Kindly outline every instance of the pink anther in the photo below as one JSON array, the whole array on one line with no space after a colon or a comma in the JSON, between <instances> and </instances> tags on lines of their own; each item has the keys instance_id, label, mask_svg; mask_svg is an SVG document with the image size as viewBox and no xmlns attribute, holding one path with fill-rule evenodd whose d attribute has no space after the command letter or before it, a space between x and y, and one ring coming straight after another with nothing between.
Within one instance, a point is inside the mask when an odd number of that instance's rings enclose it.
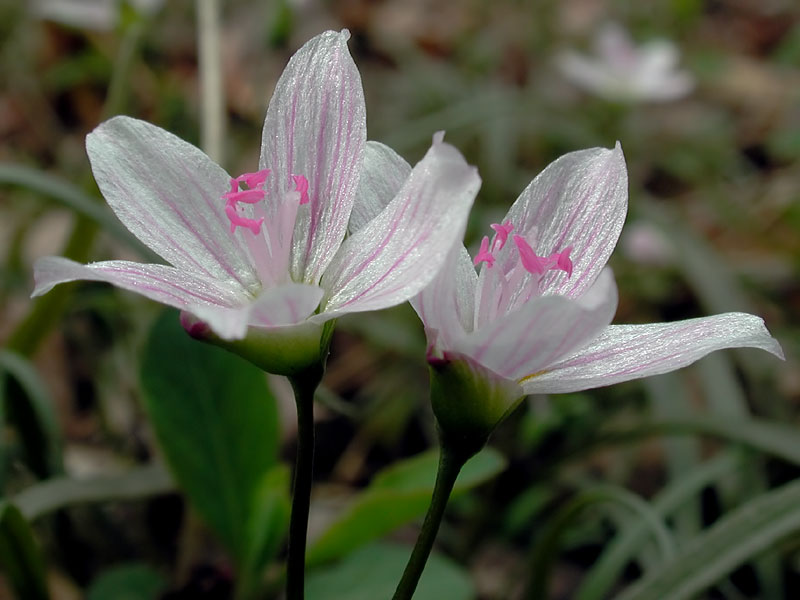
<instances>
[{"instance_id":1,"label":"pink anther","mask_svg":"<svg viewBox=\"0 0 800 600\"><path fill-rule=\"evenodd\" d=\"M222 195L222 198L228 200L228 203L236 204L236 203L241 202L249 204L253 204L258 202L264 198L265 192L259 189L247 189L245 190L228 192Z\"/></svg>"},{"instance_id":2,"label":"pink anther","mask_svg":"<svg viewBox=\"0 0 800 600\"><path fill-rule=\"evenodd\" d=\"M501 250L504 246L510 233L514 227L510 220L503 224L491 224L490 227L495 231L496 235L492 245L492 251Z\"/></svg>"},{"instance_id":3,"label":"pink anther","mask_svg":"<svg viewBox=\"0 0 800 600\"><path fill-rule=\"evenodd\" d=\"M536 255L534 251L525 239L519 235L514 235L513 240L518 249L523 267L530 273L541 275L547 270L547 265L544 258Z\"/></svg>"},{"instance_id":4,"label":"pink anther","mask_svg":"<svg viewBox=\"0 0 800 600\"><path fill-rule=\"evenodd\" d=\"M265 169L250 173L245 173L236 178L238 182L246 184L249 189L254 189L262 186L270 174L270 169Z\"/></svg>"},{"instance_id":5,"label":"pink anther","mask_svg":"<svg viewBox=\"0 0 800 600\"><path fill-rule=\"evenodd\" d=\"M236 227L244 227L250 230L254 235L258 234L263 223L264 219L263 217L257 220L241 217L237 212L235 204L230 201L225 205L225 211L231 223L231 233L235 232Z\"/></svg>"},{"instance_id":6,"label":"pink anther","mask_svg":"<svg viewBox=\"0 0 800 600\"><path fill-rule=\"evenodd\" d=\"M302 205L308 203L310 199L308 194L309 184L307 179L302 175L291 175L292 178L296 186L296 190L294 191L300 192L301 196L300 204Z\"/></svg>"},{"instance_id":7,"label":"pink anther","mask_svg":"<svg viewBox=\"0 0 800 600\"><path fill-rule=\"evenodd\" d=\"M484 236L481 243L480 248L474 259L473 264L477 265L482 262L487 262L487 267L491 268L494 264L495 258L489 250L489 240L488 236Z\"/></svg>"}]
</instances>

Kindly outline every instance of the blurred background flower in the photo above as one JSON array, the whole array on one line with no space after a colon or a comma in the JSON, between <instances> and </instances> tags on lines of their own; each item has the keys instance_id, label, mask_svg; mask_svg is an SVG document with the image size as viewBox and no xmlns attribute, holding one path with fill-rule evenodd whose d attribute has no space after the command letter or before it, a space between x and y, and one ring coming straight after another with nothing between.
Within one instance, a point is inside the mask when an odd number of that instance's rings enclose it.
<instances>
[{"instance_id":1,"label":"blurred background flower","mask_svg":"<svg viewBox=\"0 0 800 600\"><path fill-rule=\"evenodd\" d=\"M565 50L556 55L556 64L564 76L577 86L606 99L620 101L670 101L686 96L694 86L693 77L687 72L678 68L679 51L676 45L668 40L653 40L638 46L632 40L629 33L617 23L607 23L598 30L593 41L593 56L585 56L573 50Z\"/></svg>"},{"instance_id":2,"label":"blurred background flower","mask_svg":"<svg viewBox=\"0 0 800 600\"><path fill-rule=\"evenodd\" d=\"M124 7L143 15L154 15L163 5L163 0L32 0L29 6L36 17L72 27L83 29L101 31L110 31L119 25Z\"/></svg>"}]
</instances>

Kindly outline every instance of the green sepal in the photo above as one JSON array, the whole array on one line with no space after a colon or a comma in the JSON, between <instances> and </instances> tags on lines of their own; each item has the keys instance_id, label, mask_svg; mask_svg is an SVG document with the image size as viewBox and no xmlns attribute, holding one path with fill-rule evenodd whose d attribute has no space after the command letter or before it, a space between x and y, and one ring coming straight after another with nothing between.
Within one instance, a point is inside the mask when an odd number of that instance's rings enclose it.
<instances>
[{"instance_id":1,"label":"green sepal","mask_svg":"<svg viewBox=\"0 0 800 600\"><path fill-rule=\"evenodd\" d=\"M479 451L495 428L518 404L524 396L522 388L514 381L505 378L475 362L465 355L449 353L443 358L429 359L430 369L430 388L432 408L437 420L443 445L462 452L469 456Z\"/></svg>"},{"instance_id":2,"label":"green sepal","mask_svg":"<svg viewBox=\"0 0 800 600\"><path fill-rule=\"evenodd\" d=\"M207 327L194 329L195 317L185 312L180 316L184 328L196 339L207 342L225 349L247 360L264 371L293 378L325 363L327 357L334 320L322 324L306 321L295 325L272 328L249 327L245 338L237 340L228 340L220 338Z\"/></svg>"}]
</instances>

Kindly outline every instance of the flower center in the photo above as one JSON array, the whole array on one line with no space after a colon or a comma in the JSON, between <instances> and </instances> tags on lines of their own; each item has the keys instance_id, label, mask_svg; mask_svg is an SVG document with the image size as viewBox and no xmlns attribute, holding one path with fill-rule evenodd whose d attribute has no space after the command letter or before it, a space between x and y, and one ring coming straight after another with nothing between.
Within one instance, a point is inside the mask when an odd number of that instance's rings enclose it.
<instances>
[{"instance_id":1,"label":"flower center","mask_svg":"<svg viewBox=\"0 0 800 600\"><path fill-rule=\"evenodd\" d=\"M473 262L476 266L485 262L485 267L481 270L476 305L474 326L476 329L485 323L516 309L533 297L541 293L541 282L550 271L564 271L570 278L573 270L573 264L570 258L571 246L553 252L547 256L538 256L525 238L520 235L510 235L515 226L508 220L507 223L490 225L495 233L491 242L487 235L483 239ZM500 254L510 236L513 241L516 252L512 251Z\"/></svg>"},{"instance_id":2,"label":"flower center","mask_svg":"<svg viewBox=\"0 0 800 600\"><path fill-rule=\"evenodd\" d=\"M268 168L252 173L245 173L230 180L231 189L221 196L225 203L225 212L230 222L230 229L232 234L236 232L237 227L249 229L252 235L245 235L245 239L262 284L277 285L284 283L288 277L288 270L293 234L299 207L309 203L309 182L304 175L290 175L291 183L295 186L293 190L275 194L274 186L268 202L266 189L267 180L271 173Z\"/></svg>"},{"instance_id":3,"label":"flower center","mask_svg":"<svg viewBox=\"0 0 800 600\"><path fill-rule=\"evenodd\" d=\"M231 233L235 233L236 227L243 227L248 229L255 235L261 230L265 217L261 217L257 219L242 217L243 208L238 204L256 204L265 198L266 194L263 188L270 173L270 168L251 173L245 173L230 180L231 190L221 196L226 201L225 210L227 216L231 223ZM303 175L290 175L295 184L295 190L301 194L299 205L305 204L309 202L308 190L309 186L308 181Z\"/></svg>"}]
</instances>

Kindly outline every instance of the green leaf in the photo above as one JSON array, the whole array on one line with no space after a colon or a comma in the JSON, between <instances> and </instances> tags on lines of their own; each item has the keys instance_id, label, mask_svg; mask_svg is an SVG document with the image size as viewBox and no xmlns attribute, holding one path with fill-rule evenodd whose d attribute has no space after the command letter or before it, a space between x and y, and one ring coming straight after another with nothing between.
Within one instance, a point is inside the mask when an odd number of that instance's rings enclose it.
<instances>
[{"instance_id":1,"label":"green leaf","mask_svg":"<svg viewBox=\"0 0 800 600\"><path fill-rule=\"evenodd\" d=\"M800 464L800 437L796 426L753 417L749 419L699 416L690 418L652 421L640 421L632 428L623 428L617 425L601 430L595 443L600 444L619 443L639 440L657 435L707 435L720 438L726 441L745 445L766 454L781 458L793 464Z\"/></svg>"},{"instance_id":2,"label":"green leaf","mask_svg":"<svg viewBox=\"0 0 800 600\"><path fill-rule=\"evenodd\" d=\"M693 598L732 571L782 540L800 533L800 480L796 480L756 498L719 520L711 527L682 548L679 557L669 562L656 572L630 587L618 596L616 600L680 600Z\"/></svg>"},{"instance_id":3,"label":"green leaf","mask_svg":"<svg viewBox=\"0 0 800 600\"><path fill-rule=\"evenodd\" d=\"M286 465L278 464L268 472L256 490L253 506L247 528L249 535L247 557L247 562L240 571L240 597L250 597L258 588L261 573L265 565L274 558L281 546L288 528L291 506L289 493L290 483L290 471Z\"/></svg>"},{"instance_id":4,"label":"green leaf","mask_svg":"<svg viewBox=\"0 0 800 600\"><path fill-rule=\"evenodd\" d=\"M275 400L267 385L264 374L251 364L223 350L191 339L182 329L176 312L170 309L154 325L146 347L141 374L144 401L160 445L177 482L199 514L216 532L229 549L239 565L249 564L252 548L252 535L248 528L255 518L256 500L262 493L261 486L278 459L278 418Z\"/></svg>"},{"instance_id":5,"label":"green leaf","mask_svg":"<svg viewBox=\"0 0 800 600\"><path fill-rule=\"evenodd\" d=\"M132 500L174 491L175 486L170 476L161 464L156 464L133 468L119 475L75 479L66 476L53 478L30 486L17 494L12 500L27 519L31 520L68 506L87 503Z\"/></svg>"},{"instance_id":6,"label":"green leaf","mask_svg":"<svg viewBox=\"0 0 800 600\"><path fill-rule=\"evenodd\" d=\"M306 581L306 600L371 600L391 598L411 552L411 548L385 544L374 544L355 552L339 563L310 573ZM429 559L414 596L414 600L471 600L476 596L467 572L448 559L434 552Z\"/></svg>"},{"instance_id":7,"label":"green leaf","mask_svg":"<svg viewBox=\"0 0 800 600\"><path fill-rule=\"evenodd\" d=\"M50 597L47 586L44 563L38 545L34 538L31 528L20 512L13 504L6 502L0 502L0 567L17 598L27 600L46 600Z\"/></svg>"},{"instance_id":8,"label":"green leaf","mask_svg":"<svg viewBox=\"0 0 800 600\"><path fill-rule=\"evenodd\" d=\"M43 478L61 473L63 469L61 450L61 436L50 395L34 366L20 354L0 349L0 416L6 410L8 421L16 427L26 460L32 471ZM10 385L9 376L15 381L16 386Z\"/></svg>"},{"instance_id":9,"label":"green leaf","mask_svg":"<svg viewBox=\"0 0 800 600\"><path fill-rule=\"evenodd\" d=\"M165 590L167 582L164 576L146 564L136 563L120 565L105 571L95 578L87 591L86 600L157 600Z\"/></svg>"},{"instance_id":10,"label":"green leaf","mask_svg":"<svg viewBox=\"0 0 800 600\"><path fill-rule=\"evenodd\" d=\"M650 504L635 494L623 488L612 485L596 485L589 488L584 489L551 518L537 540L531 554L532 568L526 598L535 599L544 598L547 592L549 581L563 536L573 524L582 514L586 508L596 504L613 503L624 506L647 523L659 548L660 554L666 558L674 557L676 550L671 533Z\"/></svg>"},{"instance_id":11,"label":"green leaf","mask_svg":"<svg viewBox=\"0 0 800 600\"><path fill-rule=\"evenodd\" d=\"M655 416L663 419L693 417L697 411L691 400L691 395L683 374L672 372L644 379L642 383L649 400L650 410ZM698 464L701 454L700 440L690 437L661 439L665 451L668 480L678 479L691 470ZM688 539L702 528L702 508L698 497L696 501L686 503L674 516L674 529L679 540Z\"/></svg>"},{"instance_id":12,"label":"green leaf","mask_svg":"<svg viewBox=\"0 0 800 600\"><path fill-rule=\"evenodd\" d=\"M424 514L430 501L438 463L438 451L433 450L395 464L378 474L368 488L357 497L348 510L311 545L307 554L307 564L314 565L338 558L365 544L381 537ZM491 478L505 468L505 459L499 452L487 447L467 462L456 481L454 495L461 493Z\"/></svg>"},{"instance_id":13,"label":"green leaf","mask_svg":"<svg viewBox=\"0 0 800 600\"><path fill-rule=\"evenodd\" d=\"M647 519L641 518L632 522L619 533L612 542L607 545L582 582L575 596L576 600L600 600L607 597L609 592L630 560L635 560L642 546L649 541L651 526ZM666 520L670 514L700 494L705 488L741 468L742 462L737 453L728 452L698 465L691 471L676 479L655 496L651 503L652 509L659 519Z\"/></svg>"}]
</instances>

